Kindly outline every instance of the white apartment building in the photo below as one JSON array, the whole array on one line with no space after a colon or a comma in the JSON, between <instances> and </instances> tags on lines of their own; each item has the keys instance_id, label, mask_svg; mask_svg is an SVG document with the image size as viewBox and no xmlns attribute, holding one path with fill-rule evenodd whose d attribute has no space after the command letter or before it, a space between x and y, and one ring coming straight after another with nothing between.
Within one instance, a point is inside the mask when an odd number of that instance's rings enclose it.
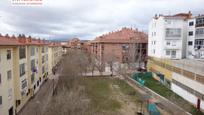
<instances>
[{"instance_id":1,"label":"white apartment building","mask_svg":"<svg viewBox=\"0 0 204 115\"><path fill-rule=\"evenodd\" d=\"M185 53L187 37L187 22L189 21L185 20L191 16L191 15L190 11L188 14L182 14L184 13L174 15L170 15L166 16L162 15L157 16L157 15L151 20L149 24L148 45L148 55L153 57L162 58L177 59L181 59L185 57Z\"/></svg>"},{"instance_id":2,"label":"white apartment building","mask_svg":"<svg viewBox=\"0 0 204 115\"><path fill-rule=\"evenodd\" d=\"M151 21L149 25L148 54L149 57L148 62L148 70L153 73L153 77L159 81L163 84L168 86L171 90L186 100L199 109L204 110L204 74L203 70L204 66L204 61L199 59L204 59L204 16L191 17L193 16L190 12L188 13L182 13L174 15L168 16L159 15L154 17Z\"/></svg>"},{"instance_id":3,"label":"white apartment building","mask_svg":"<svg viewBox=\"0 0 204 115\"><path fill-rule=\"evenodd\" d=\"M188 20L188 36L187 38L188 42L187 53L186 51L187 55L187 58L192 59L204 59L204 15L201 15L197 16L193 18Z\"/></svg>"}]
</instances>

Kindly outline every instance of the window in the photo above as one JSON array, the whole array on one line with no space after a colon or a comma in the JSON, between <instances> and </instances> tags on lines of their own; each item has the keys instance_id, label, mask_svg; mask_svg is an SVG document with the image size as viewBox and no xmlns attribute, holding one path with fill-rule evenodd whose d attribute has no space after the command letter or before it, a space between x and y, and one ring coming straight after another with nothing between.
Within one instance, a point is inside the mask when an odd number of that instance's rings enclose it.
<instances>
[{"instance_id":1,"label":"window","mask_svg":"<svg viewBox=\"0 0 204 115\"><path fill-rule=\"evenodd\" d=\"M45 67L43 65L42 70L42 75L45 71Z\"/></svg>"},{"instance_id":2,"label":"window","mask_svg":"<svg viewBox=\"0 0 204 115\"><path fill-rule=\"evenodd\" d=\"M166 50L166 55L169 56L170 54L170 50Z\"/></svg>"},{"instance_id":3,"label":"window","mask_svg":"<svg viewBox=\"0 0 204 115\"><path fill-rule=\"evenodd\" d=\"M197 28L196 31L196 36L200 37L198 36L204 36L204 28Z\"/></svg>"},{"instance_id":4,"label":"window","mask_svg":"<svg viewBox=\"0 0 204 115\"><path fill-rule=\"evenodd\" d=\"M27 80L25 79L21 82L22 84L22 89L26 88L27 86Z\"/></svg>"},{"instance_id":5,"label":"window","mask_svg":"<svg viewBox=\"0 0 204 115\"><path fill-rule=\"evenodd\" d=\"M45 48L43 46L42 48L42 53L46 52L45 51Z\"/></svg>"},{"instance_id":6,"label":"window","mask_svg":"<svg viewBox=\"0 0 204 115\"><path fill-rule=\"evenodd\" d=\"M170 45L170 41L169 41L165 43L167 44L166 45L170 46L168 45Z\"/></svg>"},{"instance_id":7,"label":"window","mask_svg":"<svg viewBox=\"0 0 204 115\"><path fill-rule=\"evenodd\" d=\"M0 96L0 105L2 105L2 96Z\"/></svg>"},{"instance_id":8,"label":"window","mask_svg":"<svg viewBox=\"0 0 204 115\"><path fill-rule=\"evenodd\" d=\"M35 80L35 76L34 72L31 76L31 83L33 84Z\"/></svg>"},{"instance_id":9,"label":"window","mask_svg":"<svg viewBox=\"0 0 204 115\"><path fill-rule=\"evenodd\" d=\"M193 45L193 42L192 41L188 41L188 45L191 46Z\"/></svg>"},{"instance_id":10,"label":"window","mask_svg":"<svg viewBox=\"0 0 204 115\"><path fill-rule=\"evenodd\" d=\"M35 54L35 48L36 47L32 46L30 48L31 52L30 50L31 54L31 56L34 56Z\"/></svg>"},{"instance_id":11,"label":"window","mask_svg":"<svg viewBox=\"0 0 204 115\"><path fill-rule=\"evenodd\" d=\"M20 65L20 76L23 76L25 73L25 63L21 64Z\"/></svg>"},{"instance_id":12,"label":"window","mask_svg":"<svg viewBox=\"0 0 204 115\"><path fill-rule=\"evenodd\" d=\"M35 60L33 60L35 59L31 60L31 70L33 71L35 68Z\"/></svg>"},{"instance_id":13,"label":"window","mask_svg":"<svg viewBox=\"0 0 204 115\"><path fill-rule=\"evenodd\" d=\"M199 17L201 18L197 18L196 21L196 27L199 27L204 26L204 17Z\"/></svg>"},{"instance_id":14,"label":"window","mask_svg":"<svg viewBox=\"0 0 204 115\"><path fill-rule=\"evenodd\" d=\"M9 100L12 99L12 89L11 87L8 91L8 98Z\"/></svg>"},{"instance_id":15,"label":"window","mask_svg":"<svg viewBox=\"0 0 204 115\"><path fill-rule=\"evenodd\" d=\"M45 61L45 56L42 56L42 63L46 62ZM56 55L55 57L57 57Z\"/></svg>"},{"instance_id":16,"label":"window","mask_svg":"<svg viewBox=\"0 0 204 115\"><path fill-rule=\"evenodd\" d=\"M181 37L181 29L179 28L166 28L166 37Z\"/></svg>"},{"instance_id":17,"label":"window","mask_svg":"<svg viewBox=\"0 0 204 115\"><path fill-rule=\"evenodd\" d=\"M171 54L171 58L176 58L176 51L172 51Z\"/></svg>"},{"instance_id":18,"label":"window","mask_svg":"<svg viewBox=\"0 0 204 115\"><path fill-rule=\"evenodd\" d=\"M199 49L204 48L204 39L196 39L195 42L195 48Z\"/></svg>"},{"instance_id":19,"label":"window","mask_svg":"<svg viewBox=\"0 0 204 115\"><path fill-rule=\"evenodd\" d=\"M21 59L26 58L26 50L25 46L20 46L19 49L19 58Z\"/></svg>"},{"instance_id":20,"label":"window","mask_svg":"<svg viewBox=\"0 0 204 115\"><path fill-rule=\"evenodd\" d=\"M11 74L11 70L7 71L7 80L11 80L11 76L12 78Z\"/></svg>"},{"instance_id":21,"label":"window","mask_svg":"<svg viewBox=\"0 0 204 115\"><path fill-rule=\"evenodd\" d=\"M193 31L189 31L188 35L191 36L193 36Z\"/></svg>"},{"instance_id":22,"label":"window","mask_svg":"<svg viewBox=\"0 0 204 115\"><path fill-rule=\"evenodd\" d=\"M129 45L127 44L122 44L122 48L123 50L127 50L129 47Z\"/></svg>"},{"instance_id":23,"label":"window","mask_svg":"<svg viewBox=\"0 0 204 115\"><path fill-rule=\"evenodd\" d=\"M154 32L154 36L156 36L156 32Z\"/></svg>"},{"instance_id":24,"label":"window","mask_svg":"<svg viewBox=\"0 0 204 115\"><path fill-rule=\"evenodd\" d=\"M37 88L39 85L39 79L37 82Z\"/></svg>"},{"instance_id":25,"label":"window","mask_svg":"<svg viewBox=\"0 0 204 115\"><path fill-rule=\"evenodd\" d=\"M11 50L7 50L7 60L11 59Z\"/></svg>"},{"instance_id":26,"label":"window","mask_svg":"<svg viewBox=\"0 0 204 115\"><path fill-rule=\"evenodd\" d=\"M194 24L193 20L192 22L189 22L189 26L193 26Z\"/></svg>"}]
</instances>

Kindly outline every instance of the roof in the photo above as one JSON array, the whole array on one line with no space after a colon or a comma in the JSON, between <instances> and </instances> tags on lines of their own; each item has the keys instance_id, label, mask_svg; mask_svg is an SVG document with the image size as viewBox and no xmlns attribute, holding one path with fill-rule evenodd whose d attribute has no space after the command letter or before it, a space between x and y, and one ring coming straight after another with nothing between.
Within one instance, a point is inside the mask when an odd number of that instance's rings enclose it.
<instances>
[{"instance_id":1,"label":"roof","mask_svg":"<svg viewBox=\"0 0 204 115\"><path fill-rule=\"evenodd\" d=\"M0 46L12 46L27 45L49 45L50 43L49 41L42 39L44 40L40 39L36 39L29 36L29 37L22 36L18 37L13 36L11 37L7 36L9 35L3 36L0 35Z\"/></svg>"},{"instance_id":2,"label":"roof","mask_svg":"<svg viewBox=\"0 0 204 115\"><path fill-rule=\"evenodd\" d=\"M130 43L134 42L141 43L146 43L148 42L148 38L146 33L136 30L138 29L127 28L125 27L120 30L115 32L109 32L108 34L97 37L96 38L96 39L92 41L92 43L96 42L111 43Z\"/></svg>"},{"instance_id":3,"label":"roof","mask_svg":"<svg viewBox=\"0 0 204 115\"><path fill-rule=\"evenodd\" d=\"M180 13L172 15L165 15L159 14L159 16L155 15L155 17L153 18L158 19L159 17L172 18L184 19L188 19L192 18L192 13L190 11L187 13Z\"/></svg>"}]
</instances>

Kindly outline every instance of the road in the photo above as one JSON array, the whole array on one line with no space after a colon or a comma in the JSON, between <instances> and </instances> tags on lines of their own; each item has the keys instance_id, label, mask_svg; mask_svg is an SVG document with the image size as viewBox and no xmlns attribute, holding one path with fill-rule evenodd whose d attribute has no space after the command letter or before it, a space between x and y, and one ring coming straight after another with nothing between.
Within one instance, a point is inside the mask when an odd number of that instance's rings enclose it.
<instances>
[{"instance_id":1,"label":"road","mask_svg":"<svg viewBox=\"0 0 204 115\"><path fill-rule=\"evenodd\" d=\"M21 111L18 112L17 115L43 115L44 112L50 99L51 99L53 91L53 78L55 79L54 82L56 84L57 84L57 80L59 75L57 73L54 77L54 75L49 76L47 81L42 84L39 90L35 96L27 102L21 110Z\"/></svg>"}]
</instances>

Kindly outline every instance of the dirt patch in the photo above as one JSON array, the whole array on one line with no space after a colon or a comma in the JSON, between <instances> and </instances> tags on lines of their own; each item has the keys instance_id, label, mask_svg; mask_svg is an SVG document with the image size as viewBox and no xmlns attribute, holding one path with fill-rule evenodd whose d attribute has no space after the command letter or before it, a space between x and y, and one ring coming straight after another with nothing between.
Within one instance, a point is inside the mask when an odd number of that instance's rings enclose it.
<instances>
[{"instance_id":1,"label":"dirt patch","mask_svg":"<svg viewBox=\"0 0 204 115\"><path fill-rule=\"evenodd\" d=\"M117 85L113 85L112 83L111 87L113 92L114 97L120 102L122 106L120 110L119 109L119 113L121 113L123 115L135 115L135 114L137 111L137 107L135 103L131 101L131 100L128 96L123 94L120 90L120 87Z\"/></svg>"}]
</instances>

